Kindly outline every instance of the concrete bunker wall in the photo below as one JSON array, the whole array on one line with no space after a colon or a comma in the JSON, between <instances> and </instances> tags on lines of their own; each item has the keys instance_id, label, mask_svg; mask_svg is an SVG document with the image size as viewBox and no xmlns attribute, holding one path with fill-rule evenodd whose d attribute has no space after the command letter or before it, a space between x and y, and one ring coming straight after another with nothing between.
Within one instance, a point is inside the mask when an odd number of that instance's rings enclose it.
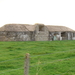
<instances>
[{"instance_id":1,"label":"concrete bunker wall","mask_svg":"<svg viewBox=\"0 0 75 75\"><path fill-rule=\"evenodd\" d=\"M70 32L64 31L66 32L62 32L58 31L60 32L49 32L49 39L50 41L55 40L73 40L75 36L74 37L74 32Z\"/></svg>"},{"instance_id":2,"label":"concrete bunker wall","mask_svg":"<svg viewBox=\"0 0 75 75\"><path fill-rule=\"evenodd\" d=\"M19 32L9 31L0 31L0 41L31 41L32 40L31 37L31 33L29 32L25 32L27 31L23 32Z\"/></svg>"},{"instance_id":3,"label":"concrete bunker wall","mask_svg":"<svg viewBox=\"0 0 75 75\"><path fill-rule=\"evenodd\" d=\"M36 25L35 32L35 41L48 41L49 40L48 36L49 38L49 32L46 26L42 25Z\"/></svg>"},{"instance_id":4,"label":"concrete bunker wall","mask_svg":"<svg viewBox=\"0 0 75 75\"><path fill-rule=\"evenodd\" d=\"M0 31L0 41L46 41L59 40L75 40L75 32L49 32L47 28L48 27L44 27L40 28L40 29L39 31L39 27L37 26L35 31L25 31L21 32L20 30L20 32L16 31Z\"/></svg>"},{"instance_id":5,"label":"concrete bunker wall","mask_svg":"<svg viewBox=\"0 0 75 75\"><path fill-rule=\"evenodd\" d=\"M50 41L57 40L62 40L61 36L61 32L49 32L49 39Z\"/></svg>"}]
</instances>

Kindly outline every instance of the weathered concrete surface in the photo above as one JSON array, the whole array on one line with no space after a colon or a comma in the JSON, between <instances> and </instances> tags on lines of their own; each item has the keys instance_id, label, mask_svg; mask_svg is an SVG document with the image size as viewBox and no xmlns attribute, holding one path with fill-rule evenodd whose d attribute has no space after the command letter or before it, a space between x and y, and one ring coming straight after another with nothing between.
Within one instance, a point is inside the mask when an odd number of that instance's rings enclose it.
<instances>
[{"instance_id":1,"label":"weathered concrete surface","mask_svg":"<svg viewBox=\"0 0 75 75\"><path fill-rule=\"evenodd\" d=\"M0 28L0 41L46 41L61 40L75 40L75 32L72 30L62 26L47 26L43 24L35 24L34 26L26 25L21 24L23 25L17 24L18 25L14 24L16 25L10 24L8 25L3 26L5 27ZM19 30L20 28L20 32Z\"/></svg>"},{"instance_id":2,"label":"weathered concrete surface","mask_svg":"<svg viewBox=\"0 0 75 75\"><path fill-rule=\"evenodd\" d=\"M49 39L49 32L46 26L42 25L37 25L36 28L35 41L48 41Z\"/></svg>"},{"instance_id":3,"label":"weathered concrete surface","mask_svg":"<svg viewBox=\"0 0 75 75\"><path fill-rule=\"evenodd\" d=\"M0 32L0 41L30 41L30 34L27 32Z\"/></svg>"}]
</instances>

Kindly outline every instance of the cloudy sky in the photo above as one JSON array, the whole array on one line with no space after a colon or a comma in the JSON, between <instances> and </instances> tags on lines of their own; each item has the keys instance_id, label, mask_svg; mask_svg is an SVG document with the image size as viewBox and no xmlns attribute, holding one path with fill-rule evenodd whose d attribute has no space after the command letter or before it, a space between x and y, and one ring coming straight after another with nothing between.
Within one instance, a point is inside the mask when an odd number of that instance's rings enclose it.
<instances>
[{"instance_id":1,"label":"cloudy sky","mask_svg":"<svg viewBox=\"0 0 75 75\"><path fill-rule=\"evenodd\" d=\"M73 29L75 29L75 0L0 0L0 27L4 25L4 24L11 23L15 23L30 24L41 23L49 25L61 25L69 27Z\"/></svg>"}]
</instances>

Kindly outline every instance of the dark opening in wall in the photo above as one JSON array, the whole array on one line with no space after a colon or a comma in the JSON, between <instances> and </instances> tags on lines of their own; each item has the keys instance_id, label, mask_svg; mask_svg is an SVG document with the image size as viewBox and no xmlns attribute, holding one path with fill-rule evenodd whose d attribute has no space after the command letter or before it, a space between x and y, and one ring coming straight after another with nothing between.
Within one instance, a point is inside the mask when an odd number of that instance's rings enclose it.
<instances>
[{"instance_id":1,"label":"dark opening in wall","mask_svg":"<svg viewBox=\"0 0 75 75\"><path fill-rule=\"evenodd\" d=\"M44 31L44 26L42 25L39 26L39 31Z\"/></svg>"},{"instance_id":2,"label":"dark opening in wall","mask_svg":"<svg viewBox=\"0 0 75 75\"><path fill-rule=\"evenodd\" d=\"M66 32L62 32L61 35L61 37L65 37L66 36Z\"/></svg>"}]
</instances>

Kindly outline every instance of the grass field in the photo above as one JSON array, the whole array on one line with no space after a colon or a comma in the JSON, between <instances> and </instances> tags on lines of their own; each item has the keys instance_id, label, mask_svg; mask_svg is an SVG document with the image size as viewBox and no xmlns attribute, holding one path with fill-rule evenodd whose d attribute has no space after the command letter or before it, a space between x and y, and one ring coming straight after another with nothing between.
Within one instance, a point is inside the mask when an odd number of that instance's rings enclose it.
<instances>
[{"instance_id":1,"label":"grass field","mask_svg":"<svg viewBox=\"0 0 75 75\"><path fill-rule=\"evenodd\" d=\"M35 42L35 41L33 42L0 42L0 75L24 75L24 64L25 58L24 58L26 53L30 53L30 66L29 75L75 75L75 41L46 41L42 42L44 41L40 42L41 41Z\"/></svg>"}]
</instances>

